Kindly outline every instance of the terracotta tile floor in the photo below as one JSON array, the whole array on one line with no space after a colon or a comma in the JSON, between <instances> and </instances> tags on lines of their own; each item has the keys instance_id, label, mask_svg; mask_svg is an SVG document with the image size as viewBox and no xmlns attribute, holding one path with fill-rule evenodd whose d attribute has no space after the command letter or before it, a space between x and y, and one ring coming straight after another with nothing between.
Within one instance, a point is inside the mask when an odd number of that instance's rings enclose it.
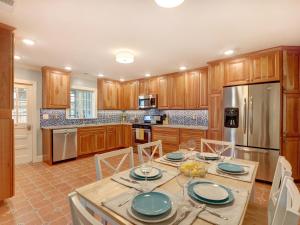
<instances>
[{"instance_id":1,"label":"terracotta tile floor","mask_svg":"<svg viewBox=\"0 0 300 225\"><path fill-rule=\"evenodd\" d=\"M68 204L67 195L76 188L95 181L96 179L94 160L93 156L86 158L67 162L52 166L42 163L20 165L16 167L15 173L16 177L16 191L14 197L1 203L0 208L0 224L26 224L33 225L37 224L50 225L65 225L71 223L70 213ZM256 183L255 201L249 207L244 224L266 224L266 219L267 201L270 188L270 185L260 183ZM106 167L103 172L105 176L112 174ZM263 221L257 222L257 211L261 216ZM111 160L118 162L117 157ZM123 169L127 168L130 165L126 164ZM137 155L135 155L135 162L137 162Z\"/></svg>"}]
</instances>

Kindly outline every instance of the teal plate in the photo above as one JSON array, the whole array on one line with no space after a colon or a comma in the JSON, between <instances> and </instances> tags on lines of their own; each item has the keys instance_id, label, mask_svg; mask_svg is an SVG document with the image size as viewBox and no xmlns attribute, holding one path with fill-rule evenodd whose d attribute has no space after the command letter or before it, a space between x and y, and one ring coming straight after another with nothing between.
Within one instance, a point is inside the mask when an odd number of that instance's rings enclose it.
<instances>
[{"instance_id":1,"label":"teal plate","mask_svg":"<svg viewBox=\"0 0 300 225\"><path fill-rule=\"evenodd\" d=\"M196 181L189 184L187 188L188 192L188 194L192 199L201 203L204 203L214 205L223 205L228 204L234 201L234 197L232 191L229 189L223 186L225 188L229 195L227 199L223 201L219 201L209 200L202 198L195 193L193 189L196 184L202 183L204 183L200 181ZM211 183L213 183L212 181Z\"/></svg>"},{"instance_id":2,"label":"teal plate","mask_svg":"<svg viewBox=\"0 0 300 225\"><path fill-rule=\"evenodd\" d=\"M202 159L207 160L217 160L220 158L218 157L213 157L201 156L201 154L199 153L197 153L196 156L199 160L200 159L204 160Z\"/></svg>"},{"instance_id":3,"label":"teal plate","mask_svg":"<svg viewBox=\"0 0 300 225\"><path fill-rule=\"evenodd\" d=\"M156 170L156 174L152 175L149 175L148 178L150 178L157 177L161 172L161 170L157 168L153 167L152 170L152 172L155 172ZM138 170L140 170L140 167L137 167L133 169L134 173L134 175L138 177L145 178L144 174L140 172L140 173L135 172Z\"/></svg>"},{"instance_id":4,"label":"teal plate","mask_svg":"<svg viewBox=\"0 0 300 225\"><path fill-rule=\"evenodd\" d=\"M220 170L229 172L234 173L239 173L244 172L244 168L241 166L236 164L228 163L219 163L218 165L218 169L220 169Z\"/></svg>"},{"instance_id":5,"label":"teal plate","mask_svg":"<svg viewBox=\"0 0 300 225\"><path fill-rule=\"evenodd\" d=\"M130 177L136 180L145 180L145 177L142 177L135 174L134 169L131 169L130 172ZM157 170L159 170L159 174L157 176L153 177L148 177L147 180L156 180L161 178L162 177L162 173L160 169Z\"/></svg>"},{"instance_id":6,"label":"teal plate","mask_svg":"<svg viewBox=\"0 0 300 225\"><path fill-rule=\"evenodd\" d=\"M148 193L143 193L138 195L133 199L131 208L132 207L133 211L146 216L158 216L163 214L171 210L172 206L172 202L168 196L162 193L158 192L146 192Z\"/></svg>"},{"instance_id":7,"label":"teal plate","mask_svg":"<svg viewBox=\"0 0 300 225\"><path fill-rule=\"evenodd\" d=\"M178 152L174 152L172 153L168 153L166 156L167 159L174 160L183 160L184 158L184 157L183 153Z\"/></svg>"}]
</instances>

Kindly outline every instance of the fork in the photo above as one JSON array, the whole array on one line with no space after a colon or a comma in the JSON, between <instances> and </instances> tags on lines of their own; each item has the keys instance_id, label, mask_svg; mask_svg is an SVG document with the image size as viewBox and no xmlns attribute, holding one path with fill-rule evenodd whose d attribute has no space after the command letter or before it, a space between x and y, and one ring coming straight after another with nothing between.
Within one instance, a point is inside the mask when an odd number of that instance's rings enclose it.
<instances>
[{"instance_id":1,"label":"fork","mask_svg":"<svg viewBox=\"0 0 300 225\"><path fill-rule=\"evenodd\" d=\"M121 179L128 182L135 184L141 184L137 181L133 180L122 177L119 178Z\"/></svg>"},{"instance_id":2,"label":"fork","mask_svg":"<svg viewBox=\"0 0 300 225\"><path fill-rule=\"evenodd\" d=\"M191 200L189 200L189 201L193 207L197 208L201 208L209 213L225 220L228 220L228 218L219 214L219 213L213 211L209 209L206 208L208 207L204 204L197 205L196 203Z\"/></svg>"}]
</instances>

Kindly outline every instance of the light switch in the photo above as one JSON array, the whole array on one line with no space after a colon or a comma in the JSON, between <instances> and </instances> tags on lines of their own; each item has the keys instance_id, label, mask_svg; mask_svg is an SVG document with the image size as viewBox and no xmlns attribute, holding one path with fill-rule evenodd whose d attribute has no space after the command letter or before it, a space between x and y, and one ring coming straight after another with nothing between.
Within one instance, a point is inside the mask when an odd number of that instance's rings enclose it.
<instances>
[{"instance_id":1,"label":"light switch","mask_svg":"<svg viewBox=\"0 0 300 225\"><path fill-rule=\"evenodd\" d=\"M45 120L48 120L49 118L49 114L43 114L42 118Z\"/></svg>"}]
</instances>

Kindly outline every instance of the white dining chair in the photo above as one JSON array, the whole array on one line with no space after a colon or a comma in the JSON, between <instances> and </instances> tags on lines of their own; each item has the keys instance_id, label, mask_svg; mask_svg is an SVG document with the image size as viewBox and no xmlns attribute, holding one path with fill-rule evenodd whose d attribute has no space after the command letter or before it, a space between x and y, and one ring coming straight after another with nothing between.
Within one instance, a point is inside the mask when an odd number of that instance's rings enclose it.
<instances>
[{"instance_id":1,"label":"white dining chair","mask_svg":"<svg viewBox=\"0 0 300 225\"><path fill-rule=\"evenodd\" d=\"M279 156L276 167L273 180L271 189L269 197L268 208L268 224L270 225L272 222L274 215L276 205L278 200L279 194L282 188L283 181L285 177L290 177L292 174L292 168L289 162L283 156Z\"/></svg>"},{"instance_id":2,"label":"white dining chair","mask_svg":"<svg viewBox=\"0 0 300 225\"><path fill-rule=\"evenodd\" d=\"M131 147L123 149L100 154L97 154L93 157L95 157L96 169L96 178L97 180L101 180L103 177L102 167L101 163L105 164L108 167L113 171L113 174L118 173L123 164L127 158L129 158L130 166L132 169L134 167L133 148ZM123 157L117 166L118 167L115 167L106 160L112 157L120 156L123 155Z\"/></svg>"},{"instance_id":3,"label":"white dining chair","mask_svg":"<svg viewBox=\"0 0 300 225\"><path fill-rule=\"evenodd\" d=\"M222 148L222 150L219 154L222 155L226 152L231 151L230 157L235 158L235 144L232 142L220 141L216 140L204 139L202 137L201 142L201 147L200 151L203 152L204 152L205 147L210 151L213 153L214 153L218 154L218 152L217 153L216 148Z\"/></svg>"},{"instance_id":4,"label":"white dining chair","mask_svg":"<svg viewBox=\"0 0 300 225\"><path fill-rule=\"evenodd\" d=\"M158 150L159 156L160 157L164 156L163 155L162 144L161 140L159 140L157 141L151 142L143 144L138 145L138 153L139 161L140 163L144 163L144 155L146 156L148 160L152 160L154 156L157 152Z\"/></svg>"},{"instance_id":5,"label":"white dining chair","mask_svg":"<svg viewBox=\"0 0 300 225\"><path fill-rule=\"evenodd\" d=\"M101 225L103 224L99 221L88 212L86 208L82 205L80 200L75 192L73 192L68 195L69 199L70 211L71 209L72 223L74 225Z\"/></svg>"},{"instance_id":6,"label":"white dining chair","mask_svg":"<svg viewBox=\"0 0 300 225\"><path fill-rule=\"evenodd\" d=\"M300 195L299 191L292 178L288 176L285 176L284 181L283 179L282 187L280 191L273 219L271 225L298 225L299 220L300 216Z\"/></svg>"}]
</instances>

